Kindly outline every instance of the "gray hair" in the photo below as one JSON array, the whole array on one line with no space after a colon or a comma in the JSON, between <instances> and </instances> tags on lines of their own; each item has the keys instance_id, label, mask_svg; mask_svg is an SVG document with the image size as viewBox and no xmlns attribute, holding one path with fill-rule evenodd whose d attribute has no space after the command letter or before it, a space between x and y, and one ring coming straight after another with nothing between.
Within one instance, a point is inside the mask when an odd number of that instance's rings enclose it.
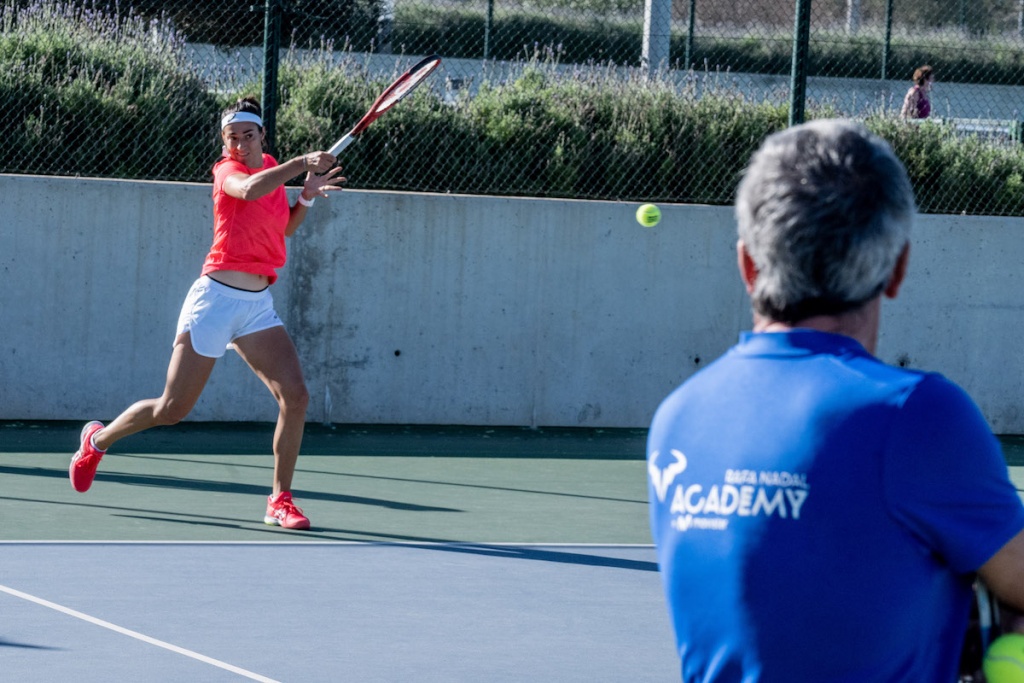
<instances>
[{"instance_id":1,"label":"gray hair","mask_svg":"<svg viewBox=\"0 0 1024 683\"><path fill-rule=\"evenodd\" d=\"M751 298L755 312L774 321L794 323L815 315L833 315L855 309L879 295L884 289L907 242L916 209L913 192L905 169L888 144L857 123L839 120L822 120L796 126L769 136L754 155L738 188L735 210L739 235L759 272Z\"/></svg>"}]
</instances>

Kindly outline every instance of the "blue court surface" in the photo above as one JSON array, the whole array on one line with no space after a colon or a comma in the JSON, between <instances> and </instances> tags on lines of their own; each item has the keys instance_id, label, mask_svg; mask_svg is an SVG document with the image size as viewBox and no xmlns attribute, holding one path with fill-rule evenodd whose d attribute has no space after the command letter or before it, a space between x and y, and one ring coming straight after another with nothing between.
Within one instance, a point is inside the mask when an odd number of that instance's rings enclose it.
<instances>
[{"instance_id":1,"label":"blue court surface","mask_svg":"<svg viewBox=\"0 0 1024 683\"><path fill-rule=\"evenodd\" d=\"M295 498L313 521L313 530L295 533L262 524L262 508L270 478L269 426L184 425L127 439L105 457L91 491L79 495L68 484L67 467L81 424L0 424L0 682L341 681L369 682L678 681L677 661L647 526L643 431L389 428L309 429L296 478Z\"/></svg>"},{"instance_id":2,"label":"blue court surface","mask_svg":"<svg viewBox=\"0 0 1024 683\"><path fill-rule=\"evenodd\" d=\"M678 675L651 549L630 547L359 544L96 544L0 544L0 679L7 681L236 681L669 681Z\"/></svg>"}]
</instances>

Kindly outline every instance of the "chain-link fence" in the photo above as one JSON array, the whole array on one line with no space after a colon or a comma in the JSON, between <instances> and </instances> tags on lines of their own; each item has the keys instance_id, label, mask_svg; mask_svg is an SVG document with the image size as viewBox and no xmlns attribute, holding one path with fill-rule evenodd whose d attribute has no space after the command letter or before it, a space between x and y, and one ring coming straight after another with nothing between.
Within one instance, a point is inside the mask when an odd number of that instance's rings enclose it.
<instances>
[{"instance_id":1,"label":"chain-link fence","mask_svg":"<svg viewBox=\"0 0 1024 683\"><path fill-rule=\"evenodd\" d=\"M281 158L327 146L358 118L380 88L422 54L437 53L445 60L427 87L380 120L342 158L351 187L590 198L729 203L743 165L765 134L805 117L844 116L861 119L891 140L911 171L924 211L1024 214L1024 160L1019 133L1024 107L1024 0L420 0L224 0L220 2L0 0L0 136L0 172L205 181L220 148L216 122L221 108L243 94L262 96L272 152ZM901 120L900 111L915 69L926 63L935 69L930 116L923 122Z\"/></svg>"}]
</instances>

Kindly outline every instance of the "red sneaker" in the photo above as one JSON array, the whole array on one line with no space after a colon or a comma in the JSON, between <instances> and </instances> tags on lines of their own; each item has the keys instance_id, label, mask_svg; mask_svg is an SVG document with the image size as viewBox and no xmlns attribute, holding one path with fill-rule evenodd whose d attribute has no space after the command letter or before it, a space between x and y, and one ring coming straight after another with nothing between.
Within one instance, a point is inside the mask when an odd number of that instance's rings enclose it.
<instances>
[{"instance_id":1,"label":"red sneaker","mask_svg":"<svg viewBox=\"0 0 1024 683\"><path fill-rule=\"evenodd\" d=\"M280 526L287 529L310 529L310 520L303 514L301 509L294 505L290 492L285 491L278 494L276 498L272 495L268 499L267 509L264 522L269 525Z\"/></svg>"},{"instance_id":2,"label":"red sneaker","mask_svg":"<svg viewBox=\"0 0 1024 683\"><path fill-rule=\"evenodd\" d=\"M69 469L69 474L72 485L77 492L86 492L93 482L98 465L105 452L99 450L92 445L92 436L103 427L103 423L96 421L91 421L84 426L80 436L80 447L73 457Z\"/></svg>"}]
</instances>

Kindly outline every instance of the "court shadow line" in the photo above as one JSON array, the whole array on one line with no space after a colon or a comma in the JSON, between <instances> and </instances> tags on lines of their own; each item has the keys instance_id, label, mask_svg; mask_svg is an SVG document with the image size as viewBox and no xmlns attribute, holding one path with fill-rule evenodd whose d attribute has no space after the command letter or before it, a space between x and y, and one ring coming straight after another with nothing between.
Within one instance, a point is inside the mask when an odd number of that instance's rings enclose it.
<instances>
[{"instance_id":1,"label":"court shadow line","mask_svg":"<svg viewBox=\"0 0 1024 683\"><path fill-rule=\"evenodd\" d=\"M4 500L38 504L78 507L112 511L112 516L123 518L223 528L264 533L286 533L290 535L309 535L315 538L322 538L318 528L305 531L287 530L250 519L227 518L222 516L203 515L195 513L180 512L88 503L57 501L18 497L0 496L0 500ZM174 519L174 517L190 518L192 519ZM157 544L162 541L152 541ZM228 544L233 541L223 541ZM5 541L0 540L0 545Z\"/></svg>"},{"instance_id":2,"label":"court shadow line","mask_svg":"<svg viewBox=\"0 0 1024 683\"><path fill-rule=\"evenodd\" d=\"M299 467L296 473L301 474L332 476L395 482L456 487L550 496L638 504L646 506L649 501L591 495L485 485L396 477L315 470ZM172 458L158 455L124 454L115 454L119 458L154 459L177 463L186 463L227 466L268 470L273 469L260 465L179 458Z\"/></svg>"},{"instance_id":3,"label":"court shadow line","mask_svg":"<svg viewBox=\"0 0 1024 683\"><path fill-rule=\"evenodd\" d=\"M113 472L98 472L95 481L117 483L132 486L150 487L248 495L265 497L270 490L268 486L210 480L190 479L157 475L132 475ZM292 492L296 498L339 503L346 503L372 506L404 511L423 512L465 512L455 508L422 505L382 499L295 488ZM67 479L67 471L38 467L17 467L6 465L0 465L0 475L32 476L59 479Z\"/></svg>"},{"instance_id":4,"label":"court shadow line","mask_svg":"<svg viewBox=\"0 0 1024 683\"><path fill-rule=\"evenodd\" d=\"M116 511L113 516L159 522L221 528L265 534L282 534L286 537L313 538L320 540L353 541L363 544L393 544L422 550L467 553L510 559L520 559L649 571L657 571L657 563L536 548L511 544L502 546L440 538L316 526L309 530L287 530L250 520L184 513L87 503L64 502L0 496L1 500L95 508Z\"/></svg>"},{"instance_id":5,"label":"court shadow line","mask_svg":"<svg viewBox=\"0 0 1024 683\"><path fill-rule=\"evenodd\" d=\"M12 648L38 650L56 651L66 649L58 647L17 642L8 640L0 636L0 648Z\"/></svg>"},{"instance_id":6,"label":"court shadow line","mask_svg":"<svg viewBox=\"0 0 1024 683\"><path fill-rule=\"evenodd\" d=\"M470 554L506 559L540 561L566 564L658 572L657 562L603 556L585 553L571 552L511 544L498 546L480 543L379 532L368 532L317 526L309 530L285 530L270 526L261 528L248 521L208 517L219 521L206 521L199 519L179 519L131 514L115 516L167 523L225 528L263 533L286 534L290 537L308 537L341 541L355 541L367 545L394 545L421 550ZM181 514L182 517L207 517Z\"/></svg>"},{"instance_id":7,"label":"court shadow line","mask_svg":"<svg viewBox=\"0 0 1024 683\"><path fill-rule=\"evenodd\" d=\"M112 511L112 516L124 518L199 526L205 526L263 533L285 534L289 536L306 536L323 540L324 533L351 534L343 538L335 538L331 540L366 542L365 537L376 539L384 538L416 540L421 543L447 543L451 540L420 537L410 537L385 534L369 533L315 526L310 530L289 530L255 521L251 518L242 519L192 513L117 506L102 504L57 501L18 497L0 496L0 500L30 503L87 508ZM229 540L223 543L233 543Z\"/></svg>"},{"instance_id":8,"label":"court shadow line","mask_svg":"<svg viewBox=\"0 0 1024 683\"><path fill-rule=\"evenodd\" d=\"M254 532L262 534L283 534L285 538L313 538L323 541L336 541L340 544L346 543L396 545L428 549L435 545L441 547L450 544L465 544L465 541L454 541L450 539L394 534L327 527L314 524L311 529L305 530L283 529L277 526L261 524L248 519L236 519L220 517L212 517L181 513L166 513L176 515L182 518L165 517L156 512L152 515L115 513L111 516L154 522L160 522L178 525L196 526ZM228 540L222 542L230 544L236 541Z\"/></svg>"},{"instance_id":9,"label":"court shadow line","mask_svg":"<svg viewBox=\"0 0 1024 683\"><path fill-rule=\"evenodd\" d=\"M534 547L509 545L495 546L484 544L474 544L455 543L441 546L409 544L403 547L414 547L427 550L438 550L449 552L463 553L508 559L539 561L588 566L655 572L659 571L657 563L652 561L634 560L558 550L547 550Z\"/></svg>"},{"instance_id":10,"label":"court shadow line","mask_svg":"<svg viewBox=\"0 0 1024 683\"><path fill-rule=\"evenodd\" d=\"M143 510L133 510L108 506L97 506L122 511L111 516L181 525L199 526L265 533L284 534L288 537L305 537L343 542L350 542L370 544L396 544L428 547L432 544L467 543L450 539L377 532L369 532L320 526L315 524L308 530L283 529L273 525L260 524L249 519L228 518L221 516L200 515L193 513L184 513ZM234 541L223 541L229 544ZM139 514L147 512L152 514Z\"/></svg>"}]
</instances>

